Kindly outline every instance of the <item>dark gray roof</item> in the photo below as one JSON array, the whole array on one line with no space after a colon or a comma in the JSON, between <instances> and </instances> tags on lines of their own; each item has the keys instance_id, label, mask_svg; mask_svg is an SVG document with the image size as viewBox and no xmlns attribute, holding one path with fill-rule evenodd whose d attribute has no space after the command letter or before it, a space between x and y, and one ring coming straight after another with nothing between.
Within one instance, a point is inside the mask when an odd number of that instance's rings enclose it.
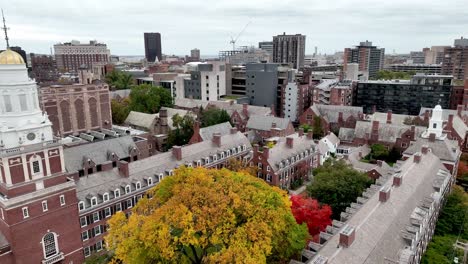
<instances>
[{"instance_id":1,"label":"dark gray roof","mask_svg":"<svg viewBox=\"0 0 468 264\"><path fill-rule=\"evenodd\" d=\"M411 129L411 126L407 125L403 125L389 124L380 122L378 131L379 135L378 140L384 142L396 142L396 139L401 137L404 132ZM372 122L364 121L357 121L354 133L356 138L365 138L368 132L370 137L372 130ZM415 129L416 137L419 137L426 129L426 127L416 126Z\"/></svg>"},{"instance_id":2,"label":"dark gray roof","mask_svg":"<svg viewBox=\"0 0 468 264\"><path fill-rule=\"evenodd\" d=\"M124 123L128 125L144 128L148 130L151 130L154 125L157 114L149 114L140 112L132 111L131 111L127 117Z\"/></svg>"},{"instance_id":3,"label":"dark gray roof","mask_svg":"<svg viewBox=\"0 0 468 264\"><path fill-rule=\"evenodd\" d=\"M412 142L410 146L402 153L407 156L408 156L421 151L422 147L425 145L429 147L434 154L444 161L455 162L460 154L460 150L457 141L447 139L443 140L435 140L434 142L430 142L429 139L422 138L418 138L415 142Z\"/></svg>"},{"instance_id":4,"label":"dark gray roof","mask_svg":"<svg viewBox=\"0 0 468 264\"><path fill-rule=\"evenodd\" d=\"M401 114L396 114L392 113L392 119L391 117L392 124L397 125L405 125L404 122L406 118L414 118L418 116L405 115ZM387 119L387 113L377 112L370 117L371 119L371 121L378 121L381 123L386 123Z\"/></svg>"},{"instance_id":5,"label":"dark gray roof","mask_svg":"<svg viewBox=\"0 0 468 264\"><path fill-rule=\"evenodd\" d=\"M84 160L89 158L97 164L101 164L109 160L109 154L113 153L121 159L129 156L129 151L133 148L137 148L131 136L125 136L116 138L108 139L102 141L85 144L72 147L64 149L64 153L65 165L66 170L71 173L82 169Z\"/></svg>"},{"instance_id":6,"label":"dark gray roof","mask_svg":"<svg viewBox=\"0 0 468 264\"><path fill-rule=\"evenodd\" d=\"M446 121L448 120L448 116L451 115L457 116L457 110L447 109L443 109L442 112L442 117L444 121ZM431 108L421 107L420 111L419 116L424 117L426 110L428 110L431 114L433 109L434 108ZM468 115L468 111L464 111L466 110L462 111L462 115Z\"/></svg>"},{"instance_id":7,"label":"dark gray roof","mask_svg":"<svg viewBox=\"0 0 468 264\"><path fill-rule=\"evenodd\" d=\"M203 141L212 139L214 133L220 133L221 135L225 135L229 134L232 127L230 123L228 122L224 122L226 123L223 123L207 127L205 127L200 129L200 135Z\"/></svg>"},{"instance_id":8,"label":"dark gray roof","mask_svg":"<svg viewBox=\"0 0 468 264\"><path fill-rule=\"evenodd\" d=\"M271 116L252 115L249 119L246 127L249 129L259 130L266 131L270 131L272 127L272 124L274 123L276 124L276 128L282 129L286 129L291 121L290 120L286 118L282 118Z\"/></svg>"},{"instance_id":9,"label":"dark gray roof","mask_svg":"<svg viewBox=\"0 0 468 264\"><path fill-rule=\"evenodd\" d=\"M243 108L244 108L243 104L232 103L228 101L210 101L209 104L210 105L214 106L220 109L224 109L230 116L235 111L237 111L244 119L248 117L244 114ZM252 105L247 105L247 111L249 116L259 115L260 116L267 116L271 114L271 109L267 107L256 106Z\"/></svg>"},{"instance_id":10,"label":"dark gray roof","mask_svg":"<svg viewBox=\"0 0 468 264\"><path fill-rule=\"evenodd\" d=\"M310 107L314 113L322 117L327 121L331 123L337 123L338 121L339 116L339 112L343 113L343 119L345 120L350 116L354 116L358 120L358 116L363 114L363 107L349 106L326 105L318 104L314 104Z\"/></svg>"},{"instance_id":11,"label":"dark gray roof","mask_svg":"<svg viewBox=\"0 0 468 264\"><path fill-rule=\"evenodd\" d=\"M349 128L347 128L341 127L339 131L339 139L342 141L352 142L354 140L355 136L355 129Z\"/></svg>"},{"instance_id":12,"label":"dark gray roof","mask_svg":"<svg viewBox=\"0 0 468 264\"><path fill-rule=\"evenodd\" d=\"M316 145L313 139L309 139L305 134L301 137L297 133L287 136L293 138L293 148L291 148L287 145L286 140L287 137L280 137L276 143L273 147L269 149L269 156L268 161L272 167L275 171L280 169L279 163L283 161L292 157L294 157L303 152L309 150L309 153L313 148L313 151L316 151Z\"/></svg>"}]
</instances>

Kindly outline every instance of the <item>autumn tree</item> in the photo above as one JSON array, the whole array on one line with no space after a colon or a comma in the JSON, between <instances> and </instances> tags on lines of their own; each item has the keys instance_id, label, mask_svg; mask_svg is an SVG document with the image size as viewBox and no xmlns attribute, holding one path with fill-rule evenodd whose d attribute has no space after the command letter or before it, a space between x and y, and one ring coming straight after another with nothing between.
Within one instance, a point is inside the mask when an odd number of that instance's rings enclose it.
<instances>
[{"instance_id":1,"label":"autumn tree","mask_svg":"<svg viewBox=\"0 0 468 264\"><path fill-rule=\"evenodd\" d=\"M244 164L242 160L235 158L230 158L227 162L225 168L227 168L229 170L236 172L243 172L255 177L257 177L258 169L258 167L256 166L247 166L247 164Z\"/></svg>"},{"instance_id":2,"label":"autumn tree","mask_svg":"<svg viewBox=\"0 0 468 264\"><path fill-rule=\"evenodd\" d=\"M326 227L332 223L331 217L332 213L331 207L327 205L320 205L318 201L314 199L305 197L298 195L293 195L290 199L292 203L291 208L293 214L298 224L306 223L311 236L315 236L321 232L319 231L324 231Z\"/></svg>"},{"instance_id":3,"label":"autumn tree","mask_svg":"<svg viewBox=\"0 0 468 264\"><path fill-rule=\"evenodd\" d=\"M132 210L132 213L127 220L124 213L119 212L109 220L109 233L106 239L110 249L114 252L117 259L127 264L138 263L265 263L286 262L293 256L302 250L308 237L306 225L297 224L290 210L291 204L285 192L270 186L260 179L242 173L232 172L226 169L218 170L211 170L203 168L187 168L183 167L175 171L175 176L167 177L149 192L152 199L142 198Z\"/></svg>"},{"instance_id":4,"label":"autumn tree","mask_svg":"<svg viewBox=\"0 0 468 264\"><path fill-rule=\"evenodd\" d=\"M130 107L129 106L130 102L128 98L126 98L121 100L113 99L111 101L111 105L112 119L114 124L121 124L124 122L128 115L130 111Z\"/></svg>"}]
</instances>

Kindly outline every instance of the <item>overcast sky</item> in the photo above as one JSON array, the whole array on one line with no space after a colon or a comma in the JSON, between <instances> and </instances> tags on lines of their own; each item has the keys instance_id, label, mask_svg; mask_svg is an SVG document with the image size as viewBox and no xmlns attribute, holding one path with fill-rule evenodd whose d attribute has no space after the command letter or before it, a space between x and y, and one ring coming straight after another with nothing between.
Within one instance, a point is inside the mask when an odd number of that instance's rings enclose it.
<instances>
[{"instance_id":1,"label":"overcast sky","mask_svg":"<svg viewBox=\"0 0 468 264\"><path fill-rule=\"evenodd\" d=\"M395 0L389 1L367 0L285 0L277 1L255 0L188 0L182 1L166 0L20 0L3 0L0 5L4 10L9 31L11 45L21 46L28 52L49 53L53 44L73 40L87 41L93 39L106 43L112 54L121 55L144 55L143 32L160 32L162 36L162 49L164 54L185 55L193 48L200 48L202 55L211 55L230 48L230 36L236 36L249 21L252 22L238 40L238 45L257 45L259 41L272 39L272 35L301 33L306 35L306 54L312 54L316 45L320 53L332 53L357 44L363 40L370 40L376 45L386 48L386 53L404 53L433 45L452 45L454 39L463 36L468 37L468 0Z\"/></svg>"}]
</instances>

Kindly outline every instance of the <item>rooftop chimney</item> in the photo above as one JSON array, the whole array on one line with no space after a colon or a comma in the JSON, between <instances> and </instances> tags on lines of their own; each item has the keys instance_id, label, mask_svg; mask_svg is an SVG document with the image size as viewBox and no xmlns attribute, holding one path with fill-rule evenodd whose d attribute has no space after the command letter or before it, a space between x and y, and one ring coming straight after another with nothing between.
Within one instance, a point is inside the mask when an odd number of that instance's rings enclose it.
<instances>
[{"instance_id":1,"label":"rooftop chimney","mask_svg":"<svg viewBox=\"0 0 468 264\"><path fill-rule=\"evenodd\" d=\"M454 118L453 114L450 114L448 117L448 123L446 124L450 127L453 127L453 118Z\"/></svg>"},{"instance_id":2,"label":"rooftop chimney","mask_svg":"<svg viewBox=\"0 0 468 264\"><path fill-rule=\"evenodd\" d=\"M462 112L464 107L462 106L464 105L457 105L457 115L460 117L462 117Z\"/></svg>"},{"instance_id":3,"label":"rooftop chimney","mask_svg":"<svg viewBox=\"0 0 468 264\"><path fill-rule=\"evenodd\" d=\"M302 137L304 134L304 129L303 128L299 128L298 131L299 136Z\"/></svg>"},{"instance_id":4,"label":"rooftop chimney","mask_svg":"<svg viewBox=\"0 0 468 264\"><path fill-rule=\"evenodd\" d=\"M387 118L386 122L387 124L391 124L392 122L392 110L388 110L387 113Z\"/></svg>"},{"instance_id":5,"label":"rooftop chimney","mask_svg":"<svg viewBox=\"0 0 468 264\"><path fill-rule=\"evenodd\" d=\"M429 142L435 142L436 136L436 134L434 133L430 133L429 136Z\"/></svg>"},{"instance_id":6,"label":"rooftop chimney","mask_svg":"<svg viewBox=\"0 0 468 264\"><path fill-rule=\"evenodd\" d=\"M219 133L214 133L213 135L212 142L216 144L217 147L221 147L221 134Z\"/></svg>"},{"instance_id":7,"label":"rooftop chimney","mask_svg":"<svg viewBox=\"0 0 468 264\"><path fill-rule=\"evenodd\" d=\"M387 187L382 187L379 192L379 201L382 202L386 202L390 197L391 187L389 186L385 186Z\"/></svg>"},{"instance_id":8,"label":"rooftop chimney","mask_svg":"<svg viewBox=\"0 0 468 264\"><path fill-rule=\"evenodd\" d=\"M172 149L172 153L174 157L178 160L181 160L182 158L182 147L180 146L173 146Z\"/></svg>"},{"instance_id":9,"label":"rooftop chimney","mask_svg":"<svg viewBox=\"0 0 468 264\"><path fill-rule=\"evenodd\" d=\"M264 159L268 159L269 157L269 149L270 151L269 147L265 146L263 149L263 157Z\"/></svg>"},{"instance_id":10,"label":"rooftop chimney","mask_svg":"<svg viewBox=\"0 0 468 264\"><path fill-rule=\"evenodd\" d=\"M243 105L243 110L242 110L244 115L247 116L248 116L248 104L246 103L241 104Z\"/></svg>"},{"instance_id":11,"label":"rooftop chimney","mask_svg":"<svg viewBox=\"0 0 468 264\"><path fill-rule=\"evenodd\" d=\"M377 160L376 162L379 167L382 167L383 163L383 161L381 160Z\"/></svg>"},{"instance_id":12,"label":"rooftop chimney","mask_svg":"<svg viewBox=\"0 0 468 264\"><path fill-rule=\"evenodd\" d=\"M293 146L294 138L292 137L287 137L286 139L286 143L289 148L293 148Z\"/></svg>"},{"instance_id":13,"label":"rooftop chimney","mask_svg":"<svg viewBox=\"0 0 468 264\"><path fill-rule=\"evenodd\" d=\"M118 161L117 163L119 174L123 177L129 177L129 166L128 162L124 161Z\"/></svg>"},{"instance_id":14,"label":"rooftop chimney","mask_svg":"<svg viewBox=\"0 0 468 264\"><path fill-rule=\"evenodd\" d=\"M228 102L230 103L228 104L233 105L234 104L234 100L232 100Z\"/></svg>"},{"instance_id":15,"label":"rooftop chimney","mask_svg":"<svg viewBox=\"0 0 468 264\"><path fill-rule=\"evenodd\" d=\"M418 153L415 153L413 159L415 164L416 163L420 163L421 159L421 155L418 151Z\"/></svg>"},{"instance_id":16,"label":"rooftop chimney","mask_svg":"<svg viewBox=\"0 0 468 264\"><path fill-rule=\"evenodd\" d=\"M424 120L425 122L429 122L430 118L430 110L426 109L424 113Z\"/></svg>"},{"instance_id":17,"label":"rooftop chimney","mask_svg":"<svg viewBox=\"0 0 468 264\"><path fill-rule=\"evenodd\" d=\"M402 178L401 174L397 174L393 176L393 186L397 186L397 187L401 185L402 183Z\"/></svg>"},{"instance_id":18,"label":"rooftop chimney","mask_svg":"<svg viewBox=\"0 0 468 264\"><path fill-rule=\"evenodd\" d=\"M230 133L232 134L236 134L238 132L237 127L234 127L230 129Z\"/></svg>"},{"instance_id":19,"label":"rooftop chimney","mask_svg":"<svg viewBox=\"0 0 468 264\"><path fill-rule=\"evenodd\" d=\"M339 245L344 247L347 248L351 246L354 241L355 237L355 228L349 225L345 225L345 227L340 231L339 244Z\"/></svg>"},{"instance_id":20,"label":"rooftop chimney","mask_svg":"<svg viewBox=\"0 0 468 264\"><path fill-rule=\"evenodd\" d=\"M340 123L344 121L343 117L343 113L341 112L339 112L338 115L338 122Z\"/></svg>"},{"instance_id":21,"label":"rooftop chimney","mask_svg":"<svg viewBox=\"0 0 468 264\"><path fill-rule=\"evenodd\" d=\"M429 147L427 145L423 145L421 149L422 154L424 154L424 155L428 153Z\"/></svg>"}]
</instances>

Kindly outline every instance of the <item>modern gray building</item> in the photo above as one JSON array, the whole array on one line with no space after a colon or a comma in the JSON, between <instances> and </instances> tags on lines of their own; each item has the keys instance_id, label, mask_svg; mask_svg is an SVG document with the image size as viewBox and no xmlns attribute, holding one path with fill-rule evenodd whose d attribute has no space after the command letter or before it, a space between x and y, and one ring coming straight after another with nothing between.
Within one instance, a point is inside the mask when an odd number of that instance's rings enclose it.
<instances>
[{"instance_id":1,"label":"modern gray building","mask_svg":"<svg viewBox=\"0 0 468 264\"><path fill-rule=\"evenodd\" d=\"M271 55L273 55L273 42L271 41L261 41L263 42L259 42L258 47L258 48L266 51Z\"/></svg>"},{"instance_id":2,"label":"modern gray building","mask_svg":"<svg viewBox=\"0 0 468 264\"><path fill-rule=\"evenodd\" d=\"M291 35L287 35L284 32L283 35L273 36L273 63L291 63L295 69L299 69L304 65L306 36L299 34Z\"/></svg>"},{"instance_id":3,"label":"modern gray building","mask_svg":"<svg viewBox=\"0 0 468 264\"><path fill-rule=\"evenodd\" d=\"M226 95L226 65L222 62L213 62L209 63L202 63L198 64L196 70L192 71L190 75L190 79L184 79L184 86L185 98L198 99L204 101L214 101L218 100L221 96Z\"/></svg>"},{"instance_id":4,"label":"modern gray building","mask_svg":"<svg viewBox=\"0 0 468 264\"><path fill-rule=\"evenodd\" d=\"M444 109L448 109L450 105L451 92L453 87L453 76L449 75L437 75L415 74L411 80L373 81L359 82L357 85L353 94L353 106L362 106L365 113L373 113L374 111L383 112L390 110L394 113L401 114L418 115L421 107L428 107L432 108L436 105L440 105Z\"/></svg>"},{"instance_id":5,"label":"modern gray building","mask_svg":"<svg viewBox=\"0 0 468 264\"><path fill-rule=\"evenodd\" d=\"M397 72L413 72L417 73L436 74L440 74L441 72L442 65L440 64L393 64L385 66L385 70L387 70Z\"/></svg>"},{"instance_id":6,"label":"modern gray building","mask_svg":"<svg viewBox=\"0 0 468 264\"><path fill-rule=\"evenodd\" d=\"M157 56L158 60L162 60L161 36L161 34L159 33L144 33L145 54L145 57L148 62L155 62Z\"/></svg>"}]
</instances>

